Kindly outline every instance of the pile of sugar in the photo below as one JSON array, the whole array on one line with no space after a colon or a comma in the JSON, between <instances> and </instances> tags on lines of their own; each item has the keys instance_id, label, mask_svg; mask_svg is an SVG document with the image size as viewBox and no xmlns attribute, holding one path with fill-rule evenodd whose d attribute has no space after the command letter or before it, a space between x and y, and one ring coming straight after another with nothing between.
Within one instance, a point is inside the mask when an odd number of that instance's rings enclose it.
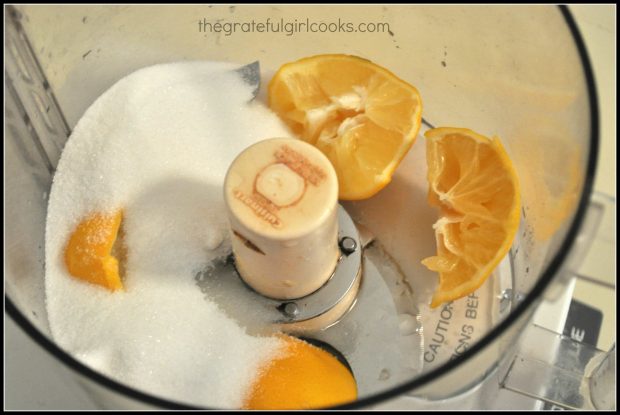
<instances>
[{"instance_id":1,"label":"pile of sugar","mask_svg":"<svg viewBox=\"0 0 620 415\"><path fill-rule=\"evenodd\" d=\"M186 62L158 65L142 69L120 80L92 104L77 125L64 150L56 172L49 200L46 234L46 297L49 321L53 336L59 345L91 367L130 386L158 396L192 404L232 408L238 407L260 364L272 358L282 345L276 338L252 336L201 292L194 279L197 271L229 250L226 216L224 212L222 184L226 170L236 155L250 144L265 138L291 136L275 115L258 103L249 103L253 89L232 72L229 64L206 62ZM124 210L125 243L128 250L124 291L114 293L68 276L62 254L68 237L78 222L93 211L109 212L119 208Z\"/></svg>"}]
</instances>

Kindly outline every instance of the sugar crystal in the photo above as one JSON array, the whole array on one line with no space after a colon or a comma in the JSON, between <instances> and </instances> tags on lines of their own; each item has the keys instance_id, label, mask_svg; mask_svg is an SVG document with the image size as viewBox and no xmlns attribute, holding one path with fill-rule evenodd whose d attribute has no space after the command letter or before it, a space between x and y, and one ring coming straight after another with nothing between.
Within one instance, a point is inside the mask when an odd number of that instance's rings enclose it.
<instances>
[{"instance_id":1,"label":"sugar crystal","mask_svg":"<svg viewBox=\"0 0 620 415\"><path fill-rule=\"evenodd\" d=\"M273 337L252 336L197 286L194 275L212 261L229 251L228 226L224 210L222 184L228 166L242 149L262 139L292 135L276 116L258 102L249 103L253 87L244 84L227 63L185 62L157 65L139 70L120 80L94 102L77 124L65 147L54 178L49 200L46 233L46 299L50 326L55 342L81 361L99 371L130 386L161 397L196 405L215 407L238 407L261 362L272 358L281 346L281 341ZM64 249L71 233L79 222L94 212L111 212L123 208L124 241L128 251L124 290L115 293L72 277L67 272L63 259Z\"/></svg>"}]
</instances>

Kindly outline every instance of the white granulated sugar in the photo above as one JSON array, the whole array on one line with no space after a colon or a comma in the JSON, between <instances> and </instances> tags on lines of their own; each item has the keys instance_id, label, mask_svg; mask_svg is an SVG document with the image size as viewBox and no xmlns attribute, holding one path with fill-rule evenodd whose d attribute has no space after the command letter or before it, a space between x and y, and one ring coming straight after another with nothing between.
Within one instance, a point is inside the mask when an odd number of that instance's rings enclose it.
<instances>
[{"instance_id":1,"label":"white granulated sugar","mask_svg":"<svg viewBox=\"0 0 620 415\"><path fill-rule=\"evenodd\" d=\"M281 342L276 338L251 336L200 290L195 281L196 272L229 250L226 216L224 210L222 184L228 166L242 149L262 139L291 135L275 115L258 103L251 103L251 86L245 85L227 63L187 62L153 66L138 71L119 81L93 103L79 122L67 143L57 169L49 199L46 235L46 292L49 321L53 336L59 345L95 369L136 388L158 396L197 405L234 408L241 406L243 395L261 363L278 352ZM123 291L112 293L101 287L83 282L68 275L63 259L64 248L77 223L93 212L111 212L123 208L125 239L128 253Z\"/></svg>"}]
</instances>

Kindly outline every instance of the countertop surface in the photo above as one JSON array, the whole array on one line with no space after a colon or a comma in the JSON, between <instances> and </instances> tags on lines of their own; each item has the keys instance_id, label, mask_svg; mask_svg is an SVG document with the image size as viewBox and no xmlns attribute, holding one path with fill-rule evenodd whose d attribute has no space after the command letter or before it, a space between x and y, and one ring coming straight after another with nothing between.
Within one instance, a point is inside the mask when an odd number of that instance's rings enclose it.
<instances>
[{"instance_id":1,"label":"countertop surface","mask_svg":"<svg viewBox=\"0 0 620 415\"><path fill-rule=\"evenodd\" d=\"M97 409L97 406L66 371L59 371L56 363L47 352L38 347L5 313L5 409ZM570 9L585 40L595 76L599 99L601 130L601 141L595 186L595 190L611 196L615 202L616 174L616 44L615 5L579 6L571 5ZM599 341L599 348L608 349L615 340L615 290L608 290L602 295L599 286L580 281L576 282L573 296L583 302L595 305L608 317L603 323L604 334ZM592 271L599 277L614 285L616 273L614 255L596 264L597 270ZM407 409L404 402L396 399L393 403L387 403L386 409ZM614 239L612 247L616 248Z\"/></svg>"}]
</instances>

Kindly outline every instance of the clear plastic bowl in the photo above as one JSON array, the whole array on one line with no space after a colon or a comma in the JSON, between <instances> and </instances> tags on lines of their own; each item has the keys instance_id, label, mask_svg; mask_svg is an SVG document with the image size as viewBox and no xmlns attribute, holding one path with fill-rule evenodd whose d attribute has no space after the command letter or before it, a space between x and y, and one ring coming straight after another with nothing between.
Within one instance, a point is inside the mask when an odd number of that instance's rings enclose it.
<instances>
[{"instance_id":1,"label":"clear plastic bowl","mask_svg":"<svg viewBox=\"0 0 620 415\"><path fill-rule=\"evenodd\" d=\"M473 388L495 371L504 370L514 356L517 339L543 297L552 297L565 282L563 269L570 268L571 249L577 237L591 193L598 148L598 108L592 72L583 42L567 7L543 6L185 6L11 6L6 15L6 81L7 93L5 141L6 197L5 282L7 311L38 344L56 357L61 371L68 368L104 407L190 407L167 396L155 396L108 378L88 368L55 344L47 325L44 285L44 237L47 200L55 167L68 134L89 105L118 79L144 66L164 62L201 59L248 63L259 59L265 80L282 64L305 56L327 53L346 53L365 57L385 67L417 87L423 97L425 122L437 126L460 126L501 137L517 169L522 189L522 226L508 258L480 292L480 305L488 315L476 338L452 359L426 363L424 369L405 381L385 388L378 386L344 407L360 407L405 393L426 399L443 399ZM371 201L344 204L353 216L365 211L381 243L407 275L419 275L419 256L430 253L435 246L405 234L413 217L428 214L424 207L407 205L407 194L424 195L416 186L414 160L404 161L391 184ZM240 25L235 33L200 31L199 23L265 23L269 18L272 23L327 23L322 27L330 31L329 23L375 24L375 32L364 31L321 33L244 32ZM424 328L432 333L434 322ZM464 298L459 307L468 307Z\"/></svg>"}]
</instances>

